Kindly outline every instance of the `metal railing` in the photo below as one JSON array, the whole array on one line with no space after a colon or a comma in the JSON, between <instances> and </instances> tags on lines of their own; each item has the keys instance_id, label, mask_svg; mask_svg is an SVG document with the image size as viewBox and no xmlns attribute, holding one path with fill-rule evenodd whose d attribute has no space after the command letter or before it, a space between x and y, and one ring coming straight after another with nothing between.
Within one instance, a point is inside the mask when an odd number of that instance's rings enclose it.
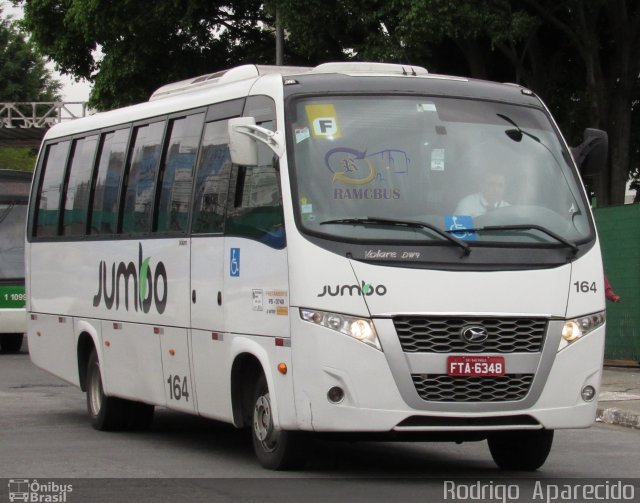
<instances>
[{"instance_id":1,"label":"metal railing","mask_svg":"<svg viewBox=\"0 0 640 503\"><path fill-rule=\"evenodd\" d=\"M75 119L87 116L87 102L14 102L12 103L0 103L0 128L47 128L62 121Z\"/></svg>"}]
</instances>

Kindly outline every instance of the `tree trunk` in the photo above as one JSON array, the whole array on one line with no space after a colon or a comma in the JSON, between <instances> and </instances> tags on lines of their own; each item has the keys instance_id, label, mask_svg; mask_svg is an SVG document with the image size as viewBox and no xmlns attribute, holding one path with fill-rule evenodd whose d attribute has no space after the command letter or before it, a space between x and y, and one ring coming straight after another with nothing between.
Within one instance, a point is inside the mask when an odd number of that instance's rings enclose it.
<instances>
[{"instance_id":1,"label":"tree trunk","mask_svg":"<svg viewBox=\"0 0 640 503\"><path fill-rule=\"evenodd\" d=\"M455 41L463 53L468 65L471 77L486 80L488 79L488 73L485 59L482 50L481 45L477 39L460 39Z\"/></svg>"},{"instance_id":2,"label":"tree trunk","mask_svg":"<svg viewBox=\"0 0 640 503\"><path fill-rule=\"evenodd\" d=\"M609 204L624 204L625 195L629 169L631 129L631 97L623 93L614 93L611 102L611 107L609 133L610 157L611 162L609 176Z\"/></svg>"}]
</instances>

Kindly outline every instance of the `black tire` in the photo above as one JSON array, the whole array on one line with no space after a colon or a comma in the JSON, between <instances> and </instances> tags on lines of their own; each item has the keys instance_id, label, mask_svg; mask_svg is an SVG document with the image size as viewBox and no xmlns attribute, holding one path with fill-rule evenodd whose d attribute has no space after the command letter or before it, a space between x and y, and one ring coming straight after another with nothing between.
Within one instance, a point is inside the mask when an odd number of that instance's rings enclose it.
<instances>
[{"instance_id":1,"label":"black tire","mask_svg":"<svg viewBox=\"0 0 640 503\"><path fill-rule=\"evenodd\" d=\"M251 430L255 455L263 468L274 470L290 470L302 467L306 462L305 450L307 442L307 436L302 432L296 432L274 429L269 392L265 377L261 374L256 384L253 402Z\"/></svg>"},{"instance_id":2,"label":"black tire","mask_svg":"<svg viewBox=\"0 0 640 503\"><path fill-rule=\"evenodd\" d=\"M500 432L489 436L487 440L491 454L495 463L503 470L522 471L535 471L544 464L550 452L553 442L554 430L541 430Z\"/></svg>"},{"instance_id":3,"label":"black tire","mask_svg":"<svg viewBox=\"0 0 640 503\"><path fill-rule=\"evenodd\" d=\"M154 406L149 404L133 401L128 401L128 416L127 429L134 431L146 431L151 427L154 416Z\"/></svg>"},{"instance_id":4,"label":"black tire","mask_svg":"<svg viewBox=\"0 0 640 503\"><path fill-rule=\"evenodd\" d=\"M18 333L16 334L4 334L0 335L0 347L3 353L18 353L22 346L24 334Z\"/></svg>"},{"instance_id":5,"label":"black tire","mask_svg":"<svg viewBox=\"0 0 640 503\"><path fill-rule=\"evenodd\" d=\"M96 429L102 431L115 431L123 429L127 426L129 419L129 405L128 401L120 398L106 396L103 389L98 358L94 348L89 358L86 379L86 391L87 407L92 426Z\"/></svg>"}]
</instances>

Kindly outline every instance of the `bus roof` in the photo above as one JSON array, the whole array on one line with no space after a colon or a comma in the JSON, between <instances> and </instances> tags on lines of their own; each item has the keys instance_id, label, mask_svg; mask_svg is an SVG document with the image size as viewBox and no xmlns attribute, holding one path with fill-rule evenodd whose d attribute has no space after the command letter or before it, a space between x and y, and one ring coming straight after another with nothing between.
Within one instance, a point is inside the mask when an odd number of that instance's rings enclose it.
<instances>
[{"instance_id":1,"label":"bus roof","mask_svg":"<svg viewBox=\"0 0 640 503\"><path fill-rule=\"evenodd\" d=\"M513 84L501 84L452 76L429 74L425 68L404 64L353 62L324 63L314 68L258 65L245 65L165 85L156 90L151 96L149 101L97 114L56 125L47 132L45 140L98 130L206 106L211 104L247 96L254 83L262 77L281 80L298 79L307 83L315 82L318 90L335 80L348 85L346 91L365 90L362 80L346 79L346 77L367 76L366 88L374 91L388 86L390 77L404 83L396 87L398 91L411 88L424 90L424 79L431 81L430 87L437 89L438 93L478 97L497 96L513 100L520 94L519 101L534 96L532 92ZM460 95L460 89L466 90Z\"/></svg>"}]
</instances>

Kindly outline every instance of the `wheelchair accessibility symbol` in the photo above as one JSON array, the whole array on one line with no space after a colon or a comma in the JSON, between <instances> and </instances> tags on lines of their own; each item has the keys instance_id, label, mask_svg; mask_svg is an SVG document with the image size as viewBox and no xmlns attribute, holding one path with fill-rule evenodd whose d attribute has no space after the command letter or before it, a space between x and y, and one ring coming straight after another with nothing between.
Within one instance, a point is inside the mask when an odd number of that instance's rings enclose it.
<instances>
[{"instance_id":1,"label":"wheelchair accessibility symbol","mask_svg":"<svg viewBox=\"0 0 640 503\"><path fill-rule=\"evenodd\" d=\"M450 231L452 236L462 240L473 241L477 240L477 234L469 229L473 229L473 217L466 215L445 215L445 228Z\"/></svg>"},{"instance_id":2,"label":"wheelchair accessibility symbol","mask_svg":"<svg viewBox=\"0 0 640 503\"><path fill-rule=\"evenodd\" d=\"M230 276L235 277L240 277L240 248L230 248Z\"/></svg>"}]
</instances>

